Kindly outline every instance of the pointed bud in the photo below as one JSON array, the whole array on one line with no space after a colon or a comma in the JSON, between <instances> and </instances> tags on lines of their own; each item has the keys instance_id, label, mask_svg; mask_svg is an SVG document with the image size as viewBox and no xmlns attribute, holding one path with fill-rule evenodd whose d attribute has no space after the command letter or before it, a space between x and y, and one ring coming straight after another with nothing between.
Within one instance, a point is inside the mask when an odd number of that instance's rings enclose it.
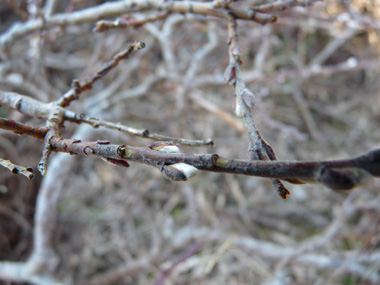
<instances>
[{"instance_id":1,"label":"pointed bud","mask_svg":"<svg viewBox=\"0 0 380 285\"><path fill-rule=\"evenodd\" d=\"M239 57L241 54L241 50L237 47L235 47L231 49L231 52L234 57Z\"/></svg>"},{"instance_id":2,"label":"pointed bud","mask_svg":"<svg viewBox=\"0 0 380 285\"><path fill-rule=\"evenodd\" d=\"M101 159L108 163L112 164L116 166L118 166L129 167L129 163L125 160L120 160L111 158L103 157Z\"/></svg>"},{"instance_id":3,"label":"pointed bud","mask_svg":"<svg viewBox=\"0 0 380 285\"><path fill-rule=\"evenodd\" d=\"M236 69L235 65L230 65L232 64L228 65L225 71L224 76L225 82L230 85L234 85L236 81Z\"/></svg>"},{"instance_id":4,"label":"pointed bud","mask_svg":"<svg viewBox=\"0 0 380 285\"><path fill-rule=\"evenodd\" d=\"M177 164L167 165L163 166L162 171L163 175L169 179L175 181L185 181L187 180L194 175L195 175L198 170L198 169L188 164L184 163L175 163Z\"/></svg>"},{"instance_id":5,"label":"pointed bud","mask_svg":"<svg viewBox=\"0 0 380 285\"><path fill-rule=\"evenodd\" d=\"M149 147L153 150L154 150L166 153L179 153L180 151L177 145L171 142L165 141L159 141L152 143Z\"/></svg>"},{"instance_id":6,"label":"pointed bud","mask_svg":"<svg viewBox=\"0 0 380 285\"><path fill-rule=\"evenodd\" d=\"M231 53L234 58L235 58L239 65L241 65L243 63L241 59L241 50L237 47L235 47L231 49Z\"/></svg>"},{"instance_id":7,"label":"pointed bud","mask_svg":"<svg viewBox=\"0 0 380 285\"><path fill-rule=\"evenodd\" d=\"M105 23L105 21L101 21L103 20L99 21L95 24L95 26L92 31L95 32L103 32L108 30L108 28Z\"/></svg>"},{"instance_id":8,"label":"pointed bud","mask_svg":"<svg viewBox=\"0 0 380 285\"><path fill-rule=\"evenodd\" d=\"M252 91L247 88L245 88L241 95L246 105L252 110L255 105L255 97Z\"/></svg>"}]
</instances>

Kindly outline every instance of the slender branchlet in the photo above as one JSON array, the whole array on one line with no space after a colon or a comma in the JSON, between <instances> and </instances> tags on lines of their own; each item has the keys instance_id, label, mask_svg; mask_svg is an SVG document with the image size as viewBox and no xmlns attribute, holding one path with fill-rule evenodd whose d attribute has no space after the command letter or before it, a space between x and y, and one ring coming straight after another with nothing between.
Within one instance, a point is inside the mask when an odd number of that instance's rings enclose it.
<instances>
[{"instance_id":1,"label":"slender branchlet","mask_svg":"<svg viewBox=\"0 0 380 285\"><path fill-rule=\"evenodd\" d=\"M229 39L228 37L229 51L229 64L225 72L225 79L227 84L235 86L235 114L243 118L249 141L248 155L251 160L262 160L266 161L271 160L277 160L274 150L262 137L254 121L252 112L255 105L255 98L253 92L246 87L241 75L240 66L242 63L241 56L241 52L238 46L237 25L236 20L232 15L227 19L228 23L228 31ZM279 179L273 179L272 182L282 198L286 199L290 192Z\"/></svg>"},{"instance_id":2,"label":"slender branchlet","mask_svg":"<svg viewBox=\"0 0 380 285\"><path fill-rule=\"evenodd\" d=\"M276 16L258 11L255 7L246 9L233 7L228 5L230 1L199 2L197 1L167 1L147 0L143 1L125 0L119 1L109 2L93 7L70 13L55 14L47 18L40 18L32 19L22 24L15 25L7 32L0 37L0 48L6 49L18 38L44 28L45 29L58 26L63 26L79 24L85 22L96 21L103 18L110 17L116 17L129 12L157 11L158 10L163 12L156 18L165 18L164 13L186 13L212 16L226 19L231 15L237 19L253 21L262 24L272 23L278 20ZM102 31L102 27L110 28L110 25L100 22L94 30ZM146 22L156 19L152 17L147 18ZM120 25L117 20L115 25Z\"/></svg>"},{"instance_id":3,"label":"slender branchlet","mask_svg":"<svg viewBox=\"0 0 380 285\"><path fill-rule=\"evenodd\" d=\"M259 12L266 13L281 12L293 7L298 6L309 6L313 4L315 2L319 2L323 0L281 0L279 1L278 1L253 7L253 9Z\"/></svg>"},{"instance_id":4,"label":"slender branchlet","mask_svg":"<svg viewBox=\"0 0 380 285\"><path fill-rule=\"evenodd\" d=\"M81 84L78 80L73 80L72 87L64 96L57 101L57 105L64 107L68 106L73 100L77 99L80 94L85 91L91 89L94 83L105 75L111 70L118 65L121 60L129 58L130 55L141 49L145 47L145 43L137 41L130 45L129 48L115 55L112 60L104 64L104 66L94 75L88 80Z\"/></svg>"},{"instance_id":5,"label":"slender branchlet","mask_svg":"<svg viewBox=\"0 0 380 285\"><path fill-rule=\"evenodd\" d=\"M93 29L94 32L104 32L110 29L117 28L127 28L132 26L134 27L138 27L150 22L166 19L170 13L168 11L164 11L159 13L139 19L135 19L127 17L122 17L118 18L113 21L109 21L105 20L98 21Z\"/></svg>"},{"instance_id":6,"label":"slender branchlet","mask_svg":"<svg viewBox=\"0 0 380 285\"><path fill-rule=\"evenodd\" d=\"M44 103L30 97L12 92L8 92L0 91L0 105L16 110L26 115L40 119L48 119L51 108L55 106L54 108L64 110L64 120L76 123L83 123L88 124L95 128L99 127L99 126L120 131L136 136L159 141L169 141L183 145L194 146L203 146L201 145L212 146L214 144L212 139L200 140L194 140L183 138L173 137L152 133L146 129L137 129L126 126L120 123L116 123L88 116L84 113L78 114L60 107L52 103ZM6 119L1 119L0 124L1 128L11 130L17 133L25 133L29 135L37 128L35 127L23 125L14 121ZM41 139L41 136L45 137L48 128L40 128L38 132L35 132L40 136L37 138Z\"/></svg>"},{"instance_id":7,"label":"slender branchlet","mask_svg":"<svg viewBox=\"0 0 380 285\"><path fill-rule=\"evenodd\" d=\"M5 159L0 158L0 165L8 169L14 174L21 174L28 178L30 180L34 179L35 176L33 172L33 168L31 167L25 167L18 165L15 164L8 160L3 160Z\"/></svg>"},{"instance_id":8,"label":"slender branchlet","mask_svg":"<svg viewBox=\"0 0 380 285\"><path fill-rule=\"evenodd\" d=\"M49 129L48 127L36 127L26 124L21 123L14 120L3 118L0 117L0 128L3 129L13 131L14 133L22 135L23 134L31 136L38 139L43 140L45 137Z\"/></svg>"}]
</instances>

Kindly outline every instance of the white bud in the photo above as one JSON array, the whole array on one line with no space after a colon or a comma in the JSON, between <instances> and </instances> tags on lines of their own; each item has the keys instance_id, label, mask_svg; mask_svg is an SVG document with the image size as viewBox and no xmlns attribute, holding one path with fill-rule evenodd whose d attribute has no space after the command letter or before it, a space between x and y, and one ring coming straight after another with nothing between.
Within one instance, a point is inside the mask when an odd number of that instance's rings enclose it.
<instances>
[{"instance_id":1,"label":"white bud","mask_svg":"<svg viewBox=\"0 0 380 285\"><path fill-rule=\"evenodd\" d=\"M179 153L180 151L178 147L178 146L171 142L161 141L157 141L159 142L155 142L149 146L152 150L158 151L166 153Z\"/></svg>"},{"instance_id":2,"label":"white bud","mask_svg":"<svg viewBox=\"0 0 380 285\"><path fill-rule=\"evenodd\" d=\"M178 147L174 145L170 146L163 146L156 149L154 149L161 152L170 153L179 153L180 151Z\"/></svg>"},{"instance_id":3,"label":"white bud","mask_svg":"<svg viewBox=\"0 0 380 285\"><path fill-rule=\"evenodd\" d=\"M184 163L175 163L177 164L173 164L169 166L172 167L182 172L186 178L187 179L188 179L196 174L198 170L197 168L188 164Z\"/></svg>"}]
</instances>

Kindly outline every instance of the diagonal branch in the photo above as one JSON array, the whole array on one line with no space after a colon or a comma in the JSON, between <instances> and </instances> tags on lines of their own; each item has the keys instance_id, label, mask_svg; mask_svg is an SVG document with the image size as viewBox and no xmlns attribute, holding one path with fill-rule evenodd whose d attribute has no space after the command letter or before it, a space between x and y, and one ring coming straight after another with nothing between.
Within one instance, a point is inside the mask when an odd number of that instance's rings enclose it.
<instances>
[{"instance_id":1,"label":"diagonal branch","mask_svg":"<svg viewBox=\"0 0 380 285\"><path fill-rule=\"evenodd\" d=\"M48 127L36 127L18 122L14 120L3 118L0 117L0 129L4 129L12 131L17 134L23 134L31 136L38 139L43 140L48 130Z\"/></svg>"},{"instance_id":2,"label":"diagonal branch","mask_svg":"<svg viewBox=\"0 0 380 285\"><path fill-rule=\"evenodd\" d=\"M97 118L91 117L84 114L76 114L69 112L71 113L66 113L66 119L69 121L79 123L85 123L90 125L96 128L100 126L110 129L116 130L140 137L160 141L171 141L182 145L195 146L203 146L201 145L213 146L214 143L212 139L200 140L192 140L184 138L173 137L152 133L146 129L137 129L120 124L122 123L117 123L111 122Z\"/></svg>"},{"instance_id":3,"label":"diagonal branch","mask_svg":"<svg viewBox=\"0 0 380 285\"><path fill-rule=\"evenodd\" d=\"M117 66L120 60L129 58L131 54L145 47L145 43L137 41L130 45L129 48L115 55L112 60L104 64L103 68L93 75L91 79L81 84L78 80L73 80L73 87L60 99L56 102L58 106L64 107L68 106L71 102L77 98L80 94L86 90L91 89L94 83L105 75L112 69Z\"/></svg>"},{"instance_id":4,"label":"diagonal branch","mask_svg":"<svg viewBox=\"0 0 380 285\"><path fill-rule=\"evenodd\" d=\"M33 172L33 168L31 167L25 167L14 164L11 161L0 158L0 165L10 170L12 173L17 174L21 174L28 178L30 180L34 179L35 176Z\"/></svg>"},{"instance_id":5,"label":"diagonal branch","mask_svg":"<svg viewBox=\"0 0 380 285\"><path fill-rule=\"evenodd\" d=\"M126 126L119 123L115 123L88 116L85 114L80 114L70 111L58 106L54 106L59 111L64 111L64 120L71 121L71 122L88 124L95 128L100 126L113 129L133 135L154 140L171 141L184 145L195 146L199 146L204 145L213 146L213 142L212 139L200 140L192 140L184 138L180 138L151 133L146 129L137 129ZM44 103L23 95L11 92L0 91L0 106L4 106L18 111L29 116L41 119L48 119L51 110L54 105L51 103ZM38 128L26 125L8 119L0 120L0 128L11 130L17 133L31 135L40 139L44 138L49 128L47 127ZM37 136L33 135L34 132Z\"/></svg>"}]
</instances>

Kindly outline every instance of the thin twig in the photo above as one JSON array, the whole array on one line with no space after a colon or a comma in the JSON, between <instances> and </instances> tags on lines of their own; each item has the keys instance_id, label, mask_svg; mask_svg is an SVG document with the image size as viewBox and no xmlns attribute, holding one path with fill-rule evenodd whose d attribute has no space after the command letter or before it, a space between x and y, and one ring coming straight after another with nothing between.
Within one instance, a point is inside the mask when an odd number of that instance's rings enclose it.
<instances>
[{"instance_id":1,"label":"thin twig","mask_svg":"<svg viewBox=\"0 0 380 285\"><path fill-rule=\"evenodd\" d=\"M74 116L66 117L67 120L78 123L85 123L90 125L96 128L100 126L110 129L114 129L123 132L136 136L150 139L160 141L171 141L182 145L195 146L200 146L204 145L213 146L213 139L201 140L193 140L182 138L166 136L158 134L152 133L147 129L137 129L126 126L119 123L115 123L88 116L84 114L74 114Z\"/></svg>"},{"instance_id":2,"label":"thin twig","mask_svg":"<svg viewBox=\"0 0 380 285\"><path fill-rule=\"evenodd\" d=\"M164 19L170 14L168 11L165 11L160 13L142 18L143 19L132 19L128 17L122 17L117 19L113 21L102 20L97 22L95 27L93 29L94 32L104 32L110 29L115 28L126 28L131 26L138 27L150 22L156 21Z\"/></svg>"},{"instance_id":3,"label":"thin twig","mask_svg":"<svg viewBox=\"0 0 380 285\"><path fill-rule=\"evenodd\" d=\"M206 15L222 18L226 18L230 15L238 19L255 21L262 24L271 23L276 21L278 17L258 12L253 9L215 7L214 3L210 2L205 3L193 1L169 2L153 0L140 1L128 0L120 0L122 1L109 2L93 7L70 13L56 14L52 16L44 21L40 18L27 21L28 22L16 24L0 37L0 47L5 48L9 47L14 40L21 37L44 28L49 28L59 26L73 25L85 22L94 21L102 18L118 16L127 12L132 12L152 10L156 10L167 11L171 13L188 13Z\"/></svg>"},{"instance_id":4,"label":"thin twig","mask_svg":"<svg viewBox=\"0 0 380 285\"><path fill-rule=\"evenodd\" d=\"M28 178L30 180L34 179L35 176L33 172L33 168L31 167L25 167L18 165L12 163L11 161L0 158L0 165L10 170L12 173L17 174L21 174Z\"/></svg>"},{"instance_id":5,"label":"thin twig","mask_svg":"<svg viewBox=\"0 0 380 285\"><path fill-rule=\"evenodd\" d=\"M48 127L36 127L18 122L17 121L4 118L0 118L0 129L4 129L12 131L17 134L25 134L41 140L43 140L48 130Z\"/></svg>"},{"instance_id":6,"label":"thin twig","mask_svg":"<svg viewBox=\"0 0 380 285\"><path fill-rule=\"evenodd\" d=\"M293 7L298 6L309 6L316 2L323 1L321 0L282 0L278 1L253 7L253 9L254 9L259 12L266 13L281 12Z\"/></svg>"},{"instance_id":7,"label":"thin twig","mask_svg":"<svg viewBox=\"0 0 380 285\"><path fill-rule=\"evenodd\" d=\"M145 47L145 43L137 41L130 45L129 48L115 55L112 60L104 64L103 68L93 75L91 79L83 83L80 83L79 80L74 80L72 85L74 86L61 98L57 101L57 105L64 107L68 106L71 102L77 98L80 94L86 90L91 89L94 82L98 80L108 73L112 69L117 66L120 60L129 58L131 54Z\"/></svg>"},{"instance_id":8,"label":"thin twig","mask_svg":"<svg viewBox=\"0 0 380 285\"><path fill-rule=\"evenodd\" d=\"M199 240L199 241L195 242L188 247L185 252L184 252L166 269L162 269L157 277L153 283L153 285L161 285L165 284L165 281L167 278L176 267L180 264L185 261L192 256L195 255L202 245L203 241Z\"/></svg>"},{"instance_id":9,"label":"thin twig","mask_svg":"<svg viewBox=\"0 0 380 285\"><path fill-rule=\"evenodd\" d=\"M105 121L98 118L90 117L85 114L78 114L55 105L56 111L64 111L64 120L65 120L77 123L86 123L96 128L100 126L121 131L132 135L159 141L171 141L180 144L192 146L199 146L204 145L213 146L213 139L199 140L192 140L184 138L173 137L152 133L146 129L137 129L126 126L122 124ZM44 119L48 119L50 112L54 105L51 103L44 103L23 95L11 92L0 91L0 105L8 107L35 118ZM8 119L4 119L0 121L0 128L11 130L17 133L21 133L33 136L33 133L37 132L39 140L47 135L43 133L49 131L49 127L39 128L23 125L19 123Z\"/></svg>"},{"instance_id":10,"label":"thin twig","mask_svg":"<svg viewBox=\"0 0 380 285\"><path fill-rule=\"evenodd\" d=\"M240 50L238 47L236 30L237 26L236 19L232 16L228 18L229 54L230 63L225 72L225 79L227 83L235 87L235 91L236 103L235 112L238 116L242 115L249 140L249 147L248 152L250 160L275 160L277 159L272 147L262 138L256 125L253 118L252 111L255 104L255 100L253 92L247 88L242 78L240 68L242 62L240 58ZM276 178L271 181L282 198L286 199L290 192L279 179Z\"/></svg>"}]
</instances>

